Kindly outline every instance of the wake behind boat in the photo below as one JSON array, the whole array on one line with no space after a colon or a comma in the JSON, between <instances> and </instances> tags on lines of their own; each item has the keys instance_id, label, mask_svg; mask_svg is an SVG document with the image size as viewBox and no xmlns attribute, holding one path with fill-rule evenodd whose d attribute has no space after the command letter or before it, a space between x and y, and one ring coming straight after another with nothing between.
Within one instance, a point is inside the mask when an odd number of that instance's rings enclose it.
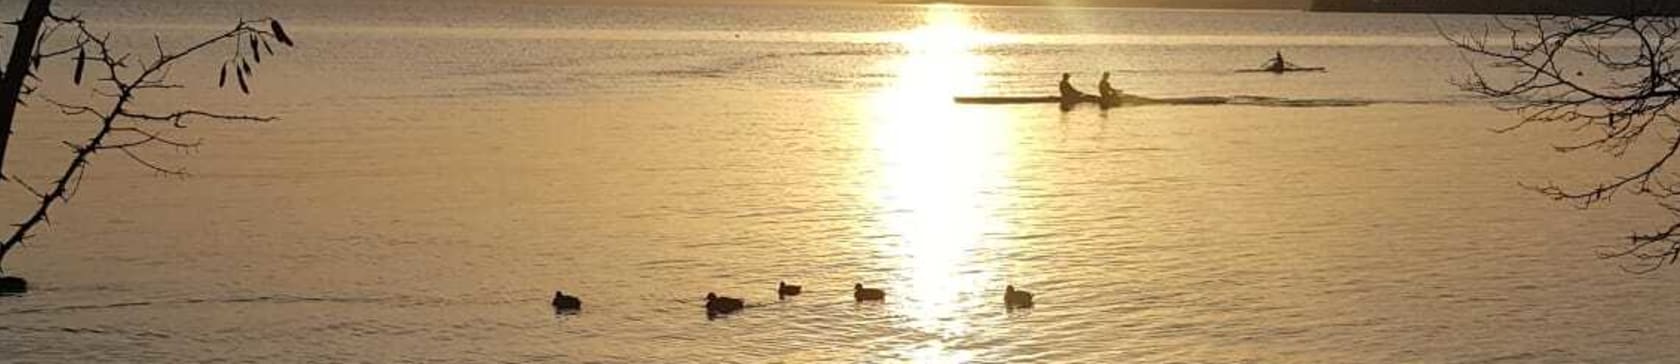
<instances>
[{"instance_id":1,"label":"wake behind boat","mask_svg":"<svg viewBox=\"0 0 1680 364\"><path fill-rule=\"evenodd\" d=\"M1060 95L1028 96L953 96L953 102L959 104L1007 105L1012 104L1058 104L1063 111L1069 111L1082 104L1094 104L1105 110L1122 106L1163 105L1220 105L1229 104L1276 107L1335 107L1364 106L1374 103L1366 100L1300 99L1242 95L1225 97L1209 96L1155 98L1123 93L1109 85L1109 74L1105 72L1099 87L1100 95L1086 94L1073 87L1070 82L1071 75L1064 72L1058 87ZM1300 67L1283 60L1281 52L1261 69L1238 71L1261 72L1276 72L1323 71L1324 67Z\"/></svg>"}]
</instances>

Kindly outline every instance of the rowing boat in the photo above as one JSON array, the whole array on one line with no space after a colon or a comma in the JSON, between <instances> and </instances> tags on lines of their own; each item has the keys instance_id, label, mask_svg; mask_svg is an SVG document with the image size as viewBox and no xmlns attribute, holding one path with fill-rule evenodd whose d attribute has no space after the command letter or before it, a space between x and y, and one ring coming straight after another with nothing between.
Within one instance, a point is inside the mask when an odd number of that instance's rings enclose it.
<instances>
[{"instance_id":1,"label":"rowing boat","mask_svg":"<svg viewBox=\"0 0 1680 364\"><path fill-rule=\"evenodd\" d=\"M1073 102L1064 102L1060 96L959 96L952 98L955 103L968 104L1060 104L1064 107L1085 103L1096 104L1101 107L1106 108L1117 107L1123 105L1131 106L1164 104L1185 105L1212 105L1228 103L1231 99L1222 97L1192 97L1170 98L1154 98L1128 94L1124 94L1106 101L1096 95L1085 95Z\"/></svg>"},{"instance_id":2,"label":"rowing boat","mask_svg":"<svg viewBox=\"0 0 1680 364\"><path fill-rule=\"evenodd\" d=\"M1291 67L1289 68L1267 69L1245 69L1237 70L1238 73L1270 73L1279 74L1291 72L1326 72L1326 67Z\"/></svg>"},{"instance_id":3,"label":"rowing boat","mask_svg":"<svg viewBox=\"0 0 1680 364\"><path fill-rule=\"evenodd\" d=\"M954 102L962 104L1054 104L1073 105L1083 103L1096 104L1105 108L1118 106L1123 103L1127 103L1139 98L1128 96L1112 98L1106 100L1097 95L1083 95L1075 100L1064 100L1061 96L957 96L953 98Z\"/></svg>"}]
</instances>

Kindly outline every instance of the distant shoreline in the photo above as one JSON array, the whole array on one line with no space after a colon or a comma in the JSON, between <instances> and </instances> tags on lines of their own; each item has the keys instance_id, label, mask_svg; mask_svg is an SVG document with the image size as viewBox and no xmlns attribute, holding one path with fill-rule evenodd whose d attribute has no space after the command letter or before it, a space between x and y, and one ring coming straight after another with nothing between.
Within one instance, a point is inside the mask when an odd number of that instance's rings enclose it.
<instances>
[{"instance_id":1,"label":"distant shoreline","mask_svg":"<svg viewBox=\"0 0 1680 364\"><path fill-rule=\"evenodd\" d=\"M1045 0L880 0L877 4L890 5L920 5L953 4L978 6L1064 7L1069 6L1095 8L1140 9L1230 10L1265 10L1331 13L1424 14L1509 15L1564 15L1601 16L1634 14L1658 16L1680 16L1680 4L1671 5L1661 0L1644 0L1599 2L1554 0L1422 0L1400 1L1350 0L1314 0L1297 2L1298 6L1277 6L1276 2L1245 2L1209 0L1187 2L1141 1L1118 3L1095 1L1075 1L1071 4L1052 4Z\"/></svg>"},{"instance_id":2,"label":"distant shoreline","mask_svg":"<svg viewBox=\"0 0 1680 364\"><path fill-rule=\"evenodd\" d=\"M1553 15L1604 16L1636 14L1654 16L1667 16L1680 15L1680 7L1662 0L1602 1L1526 0L1435 0L1391 1L1356 0L1314 0L1307 10L1313 12L1376 13L1482 14L1487 15Z\"/></svg>"},{"instance_id":3,"label":"distant shoreline","mask_svg":"<svg viewBox=\"0 0 1680 364\"><path fill-rule=\"evenodd\" d=\"M1071 4L1050 4L1045 0L965 0L945 1L923 0L880 0L877 4L888 5L923 5L952 4L974 6L1009 6L1032 7L1070 7L1128 9L1175 9L1198 10L1265 10L1288 11L1306 11L1306 1L1297 2L1301 6L1269 6L1261 2L1248 2L1213 0L1196 1L1188 4L1184 2L1152 1L1143 1L1123 4L1083 1L1076 1Z\"/></svg>"}]
</instances>

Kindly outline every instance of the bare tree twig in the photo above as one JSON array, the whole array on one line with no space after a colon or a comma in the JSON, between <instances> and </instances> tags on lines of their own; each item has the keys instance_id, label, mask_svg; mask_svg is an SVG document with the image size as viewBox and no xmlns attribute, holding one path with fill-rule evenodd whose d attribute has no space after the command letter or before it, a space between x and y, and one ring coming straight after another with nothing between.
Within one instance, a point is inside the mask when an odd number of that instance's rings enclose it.
<instances>
[{"instance_id":1,"label":"bare tree twig","mask_svg":"<svg viewBox=\"0 0 1680 364\"><path fill-rule=\"evenodd\" d=\"M58 202L68 202L79 188L93 157L100 151L116 150L135 163L167 176L187 176L185 169L166 167L140 155L135 149L155 144L184 148L194 148L200 143L173 140L146 129L148 124L165 123L170 127L183 128L191 118L237 122L266 122L278 120L274 117L231 114L192 109L155 113L131 109L131 103L140 91L181 88L185 86L168 82L169 72L176 62L222 42L234 43L236 51L232 58L244 65L243 54L238 52L241 41L256 41L272 38L291 46L291 39L283 34L277 21L268 18L257 20L241 20L231 29L172 52L166 49L160 37L153 36L156 58L141 62L130 54L117 52L111 43L109 34L94 33L79 16L62 16L49 13L45 17L54 23L40 39L45 43L63 28L75 34L74 45L34 53L37 62L75 52L78 79L85 63L92 63L103 76L96 79L109 90L94 89L95 93L110 100L109 106L95 107L64 103L48 98L42 98L65 115L94 117L100 127L85 142L63 142L72 152L72 159L45 190L37 189L14 175L15 180L38 199L39 204L14 230L0 245L0 264L9 251L35 236L31 231L40 224L50 224L50 210ZM115 133L139 137L123 141L112 140ZM258 28L266 23L270 30Z\"/></svg>"},{"instance_id":2,"label":"bare tree twig","mask_svg":"<svg viewBox=\"0 0 1680 364\"><path fill-rule=\"evenodd\" d=\"M1591 149L1619 159L1636 146L1644 145L1654 131L1671 136L1662 138L1662 154L1642 163L1641 168L1582 189L1553 185L1523 186L1555 200L1571 203L1584 210L1608 201L1621 191L1651 199L1680 217L1680 187L1666 181L1674 180L1668 166L1680 149L1680 120L1668 111L1680 101L1680 69L1673 64L1680 32L1680 19L1669 17L1649 17L1630 14L1617 16L1577 16L1543 15L1495 17L1491 28L1478 35L1451 35L1437 24L1439 34L1464 53L1482 62L1471 64L1468 77L1453 82L1463 90L1498 100L1497 108L1523 116L1516 124L1492 130L1501 134L1537 124L1559 124L1574 132L1589 134L1588 140L1552 147L1561 154ZM1604 258L1633 258L1634 264L1623 268L1634 273L1649 272L1680 260L1680 220L1658 232L1630 234L1628 243L1599 255ZM1488 40L1496 34L1502 36L1504 44Z\"/></svg>"}]
</instances>

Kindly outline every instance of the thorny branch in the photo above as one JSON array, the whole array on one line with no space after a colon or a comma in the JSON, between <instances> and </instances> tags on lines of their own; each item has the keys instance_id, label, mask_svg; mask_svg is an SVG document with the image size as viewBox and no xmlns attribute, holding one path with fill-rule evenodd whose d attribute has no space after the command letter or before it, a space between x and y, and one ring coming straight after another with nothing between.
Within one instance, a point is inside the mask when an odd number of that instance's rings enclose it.
<instances>
[{"instance_id":1,"label":"thorny branch","mask_svg":"<svg viewBox=\"0 0 1680 364\"><path fill-rule=\"evenodd\" d=\"M233 66L241 91L249 93L247 82L252 67L247 59L260 61L259 42L268 53L274 52L267 44L271 39L289 46L293 43L275 19L241 20L231 29L172 52L166 50L161 40L155 37L156 57L141 61L142 56L118 52L111 43L110 35L93 32L80 17L48 14L52 25L42 34L33 57L34 64L74 54L76 84L81 82L86 64L94 65L95 73L104 75L94 80L104 87L95 87L96 94L110 99L106 106L72 105L45 98L64 115L93 117L101 126L85 142L63 142L73 153L72 159L45 190L37 189L16 175L11 178L39 200L39 204L27 218L14 225L15 230L0 245L0 264L8 252L34 236L30 232L40 224L50 224L49 211L56 203L69 201L78 188L92 157L100 151L116 150L138 164L164 175L186 176L185 170L167 167L143 157L136 150L153 144L180 148L192 148L200 145L198 141L187 142L171 139L152 129L158 126L185 128L188 120L201 119L240 122L266 122L276 120L272 117L229 114L193 109L176 110L164 113L151 113L132 109L131 103L139 91L183 87L166 81L170 67L180 60L220 43L233 43L235 53L223 62L221 86L226 86L228 68ZM70 33L75 40L63 48L45 48L39 45L64 32ZM249 42L250 48L246 51L244 42ZM26 93L37 90L31 86Z\"/></svg>"}]
</instances>

